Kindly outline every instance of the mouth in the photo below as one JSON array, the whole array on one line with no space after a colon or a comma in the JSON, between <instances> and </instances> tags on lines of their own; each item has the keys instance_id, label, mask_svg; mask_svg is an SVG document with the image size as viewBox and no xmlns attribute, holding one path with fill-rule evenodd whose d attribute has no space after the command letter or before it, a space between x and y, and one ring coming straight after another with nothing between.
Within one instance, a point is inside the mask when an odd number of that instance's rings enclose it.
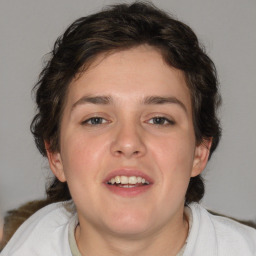
<instances>
[{"instance_id":1,"label":"mouth","mask_svg":"<svg viewBox=\"0 0 256 256\"><path fill-rule=\"evenodd\" d=\"M143 193L147 191L153 184L153 182L151 178L142 173L138 171L124 170L114 171L110 176L108 176L104 183L108 189L110 191L120 196L127 197L133 197Z\"/></svg>"},{"instance_id":2,"label":"mouth","mask_svg":"<svg viewBox=\"0 0 256 256\"><path fill-rule=\"evenodd\" d=\"M116 176L112 178L106 183L109 185L115 186L123 188L129 188L142 186L146 186L150 184L151 183L144 178L140 176Z\"/></svg>"}]
</instances>

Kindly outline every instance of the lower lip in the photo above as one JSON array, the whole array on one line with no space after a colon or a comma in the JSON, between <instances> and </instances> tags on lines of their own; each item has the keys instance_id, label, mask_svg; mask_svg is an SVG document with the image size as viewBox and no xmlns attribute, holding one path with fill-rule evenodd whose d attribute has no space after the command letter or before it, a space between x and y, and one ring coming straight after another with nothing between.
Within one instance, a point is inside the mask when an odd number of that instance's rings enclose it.
<instances>
[{"instance_id":1,"label":"lower lip","mask_svg":"<svg viewBox=\"0 0 256 256\"><path fill-rule=\"evenodd\" d=\"M113 185L105 184L105 185L109 191L111 191L113 193L123 197L134 197L144 193L150 189L152 185L152 184L142 186L126 188L122 187L120 187Z\"/></svg>"}]
</instances>

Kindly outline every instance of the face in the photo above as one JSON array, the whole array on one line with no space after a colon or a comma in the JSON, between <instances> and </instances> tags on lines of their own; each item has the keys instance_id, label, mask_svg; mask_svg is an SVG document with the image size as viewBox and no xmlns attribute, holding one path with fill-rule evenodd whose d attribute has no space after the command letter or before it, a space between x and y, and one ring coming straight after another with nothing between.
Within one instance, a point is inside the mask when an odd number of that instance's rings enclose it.
<instances>
[{"instance_id":1,"label":"face","mask_svg":"<svg viewBox=\"0 0 256 256\"><path fill-rule=\"evenodd\" d=\"M190 178L199 174L206 165L208 154L208 149L201 145L196 146L193 126L190 94L182 72L167 65L158 51L148 46L141 46L135 48L98 57L88 70L71 83L69 89L61 123L60 142L60 152L54 153L48 152L49 161L52 170L61 181L67 181L73 199L77 208L80 225L103 232L110 232L122 235L144 234L176 225L183 217L184 198Z\"/></svg>"}]
</instances>

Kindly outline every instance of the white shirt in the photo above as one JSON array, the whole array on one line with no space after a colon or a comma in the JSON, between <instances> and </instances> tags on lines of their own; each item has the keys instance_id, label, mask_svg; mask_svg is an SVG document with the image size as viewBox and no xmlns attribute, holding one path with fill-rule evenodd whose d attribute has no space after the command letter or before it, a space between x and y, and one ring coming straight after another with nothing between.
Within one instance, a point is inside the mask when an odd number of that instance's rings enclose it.
<instances>
[{"instance_id":1,"label":"white shirt","mask_svg":"<svg viewBox=\"0 0 256 256\"><path fill-rule=\"evenodd\" d=\"M203 207L195 203L193 203L188 206L191 210L193 222L187 241L183 256L256 256L256 230L238 223L227 218L210 215ZM1 253L1 256L72 256L69 244L69 238L68 233L70 224L74 219L74 215L66 210L64 203L57 203L49 205L43 208L30 217L17 231Z\"/></svg>"}]
</instances>

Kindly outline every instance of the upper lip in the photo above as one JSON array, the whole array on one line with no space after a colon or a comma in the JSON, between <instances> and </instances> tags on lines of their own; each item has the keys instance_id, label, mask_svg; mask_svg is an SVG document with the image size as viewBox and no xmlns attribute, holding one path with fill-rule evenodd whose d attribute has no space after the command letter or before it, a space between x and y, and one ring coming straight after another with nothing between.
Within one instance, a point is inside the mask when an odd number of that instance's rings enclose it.
<instances>
[{"instance_id":1,"label":"upper lip","mask_svg":"<svg viewBox=\"0 0 256 256\"><path fill-rule=\"evenodd\" d=\"M103 182L106 183L108 183L108 181L117 176L128 176L128 177L132 176L141 177L143 178L151 184L153 183L153 179L146 174L142 171L135 168L130 168L124 167L126 168L121 168L111 171L106 177Z\"/></svg>"}]
</instances>

